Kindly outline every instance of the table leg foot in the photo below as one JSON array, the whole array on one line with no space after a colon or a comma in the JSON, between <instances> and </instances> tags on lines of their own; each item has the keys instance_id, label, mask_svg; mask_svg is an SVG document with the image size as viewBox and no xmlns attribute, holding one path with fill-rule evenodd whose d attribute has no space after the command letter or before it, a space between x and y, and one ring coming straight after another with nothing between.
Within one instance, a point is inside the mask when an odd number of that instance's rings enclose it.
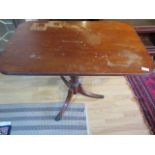
<instances>
[{"instance_id":1,"label":"table leg foot","mask_svg":"<svg viewBox=\"0 0 155 155\"><path fill-rule=\"evenodd\" d=\"M69 89L67 97L65 102L61 109L55 118L56 122L57 121L61 120L64 113L70 103L71 99L73 95L73 90Z\"/></svg>"},{"instance_id":2,"label":"table leg foot","mask_svg":"<svg viewBox=\"0 0 155 155\"><path fill-rule=\"evenodd\" d=\"M58 121L62 119L62 115L58 114L55 118L55 121Z\"/></svg>"}]
</instances>

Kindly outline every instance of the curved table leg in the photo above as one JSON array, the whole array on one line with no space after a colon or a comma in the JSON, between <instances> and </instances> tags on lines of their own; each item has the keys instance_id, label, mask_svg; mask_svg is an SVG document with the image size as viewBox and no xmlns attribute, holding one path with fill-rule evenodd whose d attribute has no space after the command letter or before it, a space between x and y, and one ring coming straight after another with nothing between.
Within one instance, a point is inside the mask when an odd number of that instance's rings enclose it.
<instances>
[{"instance_id":1,"label":"curved table leg","mask_svg":"<svg viewBox=\"0 0 155 155\"><path fill-rule=\"evenodd\" d=\"M56 122L57 121L61 120L64 113L70 103L71 99L73 95L79 93L85 96L95 98L104 98L104 96L102 95L100 95L88 92L83 89L82 84L81 84L78 76L71 76L70 79L71 77L70 81L68 81L64 78L66 77L61 76L61 78L66 85L68 88L69 86L68 94L63 106L62 107L59 112L55 118Z\"/></svg>"},{"instance_id":2,"label":"curved table leg","mask_svg":"<svg viewBox=\"0 0 155 155\"><path fill-rule=\"evenodd\" d=\"M71 99L73 95L73 91L74 90L70 89L69 88L67 97L63 106L55 118L56 121L58 121L62 119L63 114L67 108L70 103Z\"/></svg>"},{"instance_id":3,"label":"curved table leg","mask_svg":"<svg viewBox=\"0 0 155 155\"><path fill-rule=\"evenodd\" d=\"M85 96L95 98L104 98L104 95L95 94L95 93L88 92L83 89L82 85L79 85L79 93Z\"/></svg>"},{"instance_id":4,"label":"curved table leg","mask_svg":"<svg viewBox=\"0 0 155 155\"><path fill-rule=\"evenodd\" d=\"M70 82L66 80L66 78L62 76L61 77L62 81L64 82L67 87L70 87Z\"/></svg>"}]
</instances>

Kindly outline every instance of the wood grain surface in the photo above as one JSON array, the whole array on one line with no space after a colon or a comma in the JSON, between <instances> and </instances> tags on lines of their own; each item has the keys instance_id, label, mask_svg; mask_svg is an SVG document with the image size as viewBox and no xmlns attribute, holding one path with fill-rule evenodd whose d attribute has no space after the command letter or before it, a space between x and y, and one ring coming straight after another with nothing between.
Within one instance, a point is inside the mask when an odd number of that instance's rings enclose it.
<instances>
[{"instance_id":1,"label":"wood grain surface","mask_svg":"<svg viewBox=\"0 0 155 155\"><path fill-rule=\"evenodd\" d=\"M137 35L133 27L125 23L116 21L51 21L47 22L27 22L20 25L8 44L7 48L0 56L0 72L7 74L29 75L117 75L132 74L145 73L151 70L154 66L152 61L141 41Z\"/></svg>"}]
</instances>

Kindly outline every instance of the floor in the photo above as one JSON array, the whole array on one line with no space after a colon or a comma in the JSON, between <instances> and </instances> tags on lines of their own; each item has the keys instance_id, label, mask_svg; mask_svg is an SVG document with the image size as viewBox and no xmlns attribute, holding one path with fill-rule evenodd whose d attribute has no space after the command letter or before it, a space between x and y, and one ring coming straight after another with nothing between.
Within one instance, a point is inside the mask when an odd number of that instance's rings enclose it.
<instances>
[{"instance_id":1,"label":"floor","mask_svg":"<svg viewBox=\"0 0 155 155\"><path fill-rule=\"evenodd\" d=\"M147 127L146 123L140 110L137 102L133 95L132 91L131 91L125 78L120 76L116 77L104 76L106 77L84 77L81 79L84 84L85 88L93 92L95 92L106 95L104 99L94 99L85 97L80 95L74 96L72 101L74 104L79 103L85 103L88 112L88 116L89 126L91 134L97 134L101 135L102 134L106 135L123 134L132 134L136 135L143 134L149 134L149 130ZM39 76L41 77L27 76L8 76L0 74L0 103L35 103L51 102L63 101L65 98L67 89L59 77L51 77L47 76L45 77Z\"/></svg>"}]
</instances>

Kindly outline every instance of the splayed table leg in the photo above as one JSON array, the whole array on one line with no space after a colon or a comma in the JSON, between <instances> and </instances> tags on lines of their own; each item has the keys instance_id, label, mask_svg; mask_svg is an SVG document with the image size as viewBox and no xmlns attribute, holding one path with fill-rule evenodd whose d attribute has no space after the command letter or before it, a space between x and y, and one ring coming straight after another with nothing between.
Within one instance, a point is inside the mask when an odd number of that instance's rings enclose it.
<instances>
[{"instance_id":1,"label":"splayed table leg","mask_svg":"<svg viewBox=\"0 0 155 155\"><path fill-rule=\"evenodd\" d=\"M103 97L105 96L96 94L89 92L85 91L79 79L79 76L70 76L71 80L70 78L70 81L67 81L65 77L61 76L61 78L67 87L69 87L68 94L65 102L64 103L64 104L55 118L56 122L57 121L61 120L65 111L70 103L71 99L73 95L78 93L85 96L95 98L105 98Z\"/></svg>"}]
</instances>

